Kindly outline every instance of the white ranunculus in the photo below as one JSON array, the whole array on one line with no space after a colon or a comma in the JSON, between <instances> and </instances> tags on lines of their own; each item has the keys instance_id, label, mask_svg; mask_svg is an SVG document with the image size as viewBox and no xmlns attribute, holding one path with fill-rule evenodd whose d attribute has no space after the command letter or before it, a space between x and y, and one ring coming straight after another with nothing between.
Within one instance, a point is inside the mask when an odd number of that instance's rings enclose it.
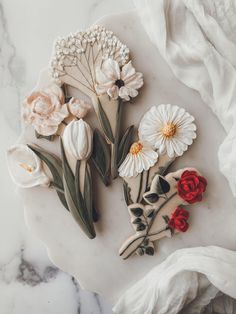
<instances>
[{"instance_id":1,"label":"white ranunculus","mask_svg":"<svg viewBox=\"0 0 236 314\"><path fill-rule=\"evenodd\" d=\"M93 133L91 127L82 119L78 120L74 120L69 123L66 127L63 134L63 143L66 154L70 155L71 156L77 160L81 160L88 159L92 151L92 141Z\"/></svg>"},{"instance_id":2,"label":"white ranunculus","mask_svg":"<svg viewBox=\"0 0 236 314\"><path fill-rule=\"evenodd\" d=\"M50 186L50 180L44 171L42 166L42 162L38 156L26 145L22 144L18 144L11 147L7 152L7 158L9 171L13 181L17 185L23 188L28 188L40 185L43 186Z\"/></svg>"}]
</instances>

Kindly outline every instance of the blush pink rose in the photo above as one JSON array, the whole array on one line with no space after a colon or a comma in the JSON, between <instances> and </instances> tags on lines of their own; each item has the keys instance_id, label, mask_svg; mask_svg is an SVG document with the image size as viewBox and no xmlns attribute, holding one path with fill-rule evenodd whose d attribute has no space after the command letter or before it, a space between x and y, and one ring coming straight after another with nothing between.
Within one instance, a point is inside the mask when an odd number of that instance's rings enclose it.
<instances>
[{"instance_id":1,"label":"blush pink rose","mask_svg":"<svg viewBox=\"0 0 236 314\"><path fill-rule=\"evenodd\" d=\"M27 97L23 104L23 117L26 122L33 125L33 126L38 133L44 136L48 136L52 135L56 133L60 124L69 114L67 106L64 102L65 101L63 92L61 88L55 84L49 85L49 87L42 91L34 91L31 95Z\"/></svg>"}]
</instances>

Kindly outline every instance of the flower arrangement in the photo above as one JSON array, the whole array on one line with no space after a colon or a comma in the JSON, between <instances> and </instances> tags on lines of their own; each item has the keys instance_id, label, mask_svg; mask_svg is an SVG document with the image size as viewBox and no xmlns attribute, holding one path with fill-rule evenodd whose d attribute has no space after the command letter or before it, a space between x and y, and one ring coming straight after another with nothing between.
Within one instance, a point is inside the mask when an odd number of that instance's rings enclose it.
<instances>
[{"instance_id":1,"label":"flower arrangement","mask_svg":"<svg viewBox=\"0 0 236 314\"><path fill-rule=\"evenodd\" d=\"M94 26L88 30L69 35L56 41L51 64L52 83L44 89L34 90L25 100L22 107L23 120L34 128L37 139L48 140L60 144L60 157L32 143L15 145L8 150L8 162L10 173L15 183L22 188L29 188L39 186L54 189L63 205L70 213L88 238L92 239L96 237L95 224L99 218L94 197L91 167L92 162L105 185L109 185L118 175L123 179L124 196L135 234L128 238L121 247L119 253L125 259L135 254L142 255L154 255L154 241L178 232L186 232L189 227L189 212L183 206L201 201L208 182L196 169L188 168L167 174L169 166L186 151L196 137L196 127L193 117L182 108L168 104L155 105L146 112L141 120L137 132L132 125L122 135L121 130L122 113L127 104L123 104L134 99L143 85L143 75L135 70L129 56L129 49L111 32L100 26ZM98 119L100 130L89 124L87 118L94 111ZM67 90L68 85L79 90L83 97L70 97Z\"/></svg>"}]
</instances>

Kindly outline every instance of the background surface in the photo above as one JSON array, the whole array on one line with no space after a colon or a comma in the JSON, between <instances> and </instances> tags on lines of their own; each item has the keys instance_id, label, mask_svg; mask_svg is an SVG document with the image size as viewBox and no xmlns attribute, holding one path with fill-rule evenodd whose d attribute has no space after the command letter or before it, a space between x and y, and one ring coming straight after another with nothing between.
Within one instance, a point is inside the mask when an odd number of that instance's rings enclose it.
<instances>
[{"instance_id":1,"label":"background surface","mask_svg":"<svg viewBox=\"0 0 236 314\"><path fill-rule=\"evenodd\" d=\"M112 313L109 305L100 296L81 290L74 279L57 269L48 259L46 250L42 243L28 231L24 221L24 214L20 198L16 194L14 185L10 179L6 167L5 150L14 143L20 134L20 107L22 99L35 86L39 71L49 63L53 42L56 37L87 27L98 19L107 14L119 13L133 8L132 0L69 0L65 1L49 0L2 0L0 4L0 136L1 147L0 152L0 173L1 179L0 202L0 313L5 314L85 314Z\"/></svg>"}]
</instances>

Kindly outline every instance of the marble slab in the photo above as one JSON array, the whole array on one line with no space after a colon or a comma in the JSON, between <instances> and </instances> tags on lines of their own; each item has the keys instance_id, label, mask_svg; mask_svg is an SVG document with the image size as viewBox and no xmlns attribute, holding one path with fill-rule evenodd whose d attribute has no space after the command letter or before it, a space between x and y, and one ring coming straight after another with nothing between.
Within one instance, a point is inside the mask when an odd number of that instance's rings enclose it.
<instances>
[{"instance_id":1,"label":"marble slab","mask_svg":"<svg viewBox=\"0 0 236 314\"><path fill-rule=\"evenodd\" d=\"M20 191L25 209L25 217L30 230L42 240L47 247L49 256L55 265L77 278L80 284L86 289L100 294L106 298L109 302L114 303L124 290L128 288L147 273L152 267L159 263L172 252L179 248L213 244L236 250L235 237L236 233L234 224L236 217L235 204L227 182L218 170L217 153L218 147L224 137L224 133L219 122L210 110L202 101L197 93L180 83L174 76L146 35L135 12L131 12L126 14L110 16L102 19L99 23L112 30L131 50L133 62L137 70L144 74L145 86L134 104L127 104L124 128L134 122L138 122L145 111L153 104L170 103L182 106L195 117L198 130L198 138L188 152L175 163L173 169L188 166L198 168L208 180L208 190L205 198L205 202L191 206L191 227L187 233L179 234L173 238L160 241L157 248L157 254L152 257L148 256L140 257L135 256L124 262L119 256L118 250L123 241L133 232L130 223L122 192L122 181L118 178L111 187L106 188L97 182L94 195L101 213L101 220L97 226L97 238L92 241L86 238L72 218L70 214L63 209L54 192L40 188ZM43 140L35 141L31 128L26 128L20 140L26 142L32 141L51 150L57 149Z\"/></svg>"}]
</instances>

